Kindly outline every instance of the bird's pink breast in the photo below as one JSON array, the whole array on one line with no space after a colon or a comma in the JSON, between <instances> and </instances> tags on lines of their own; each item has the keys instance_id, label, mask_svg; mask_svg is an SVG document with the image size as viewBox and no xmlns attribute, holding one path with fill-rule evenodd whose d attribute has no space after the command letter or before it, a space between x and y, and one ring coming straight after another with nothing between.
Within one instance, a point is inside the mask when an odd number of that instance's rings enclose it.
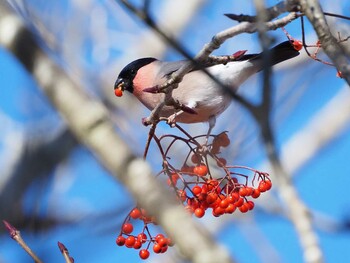
<instances>
[{"instance_id":1,"label":"bird's pink breast","mask_svg":"<svg viewBox=\"0 0 350 263\"><path fill-rule=\"evenodd\" d=\"M162 81L157 81L156 78L156 73L158 72L156 62L153 62L139 69L133 81L134 90L133 94L149 109L151 110L160 102L162 97L163 97L163 94L153 94L142 91L146 88L149 88L162 83Z\"/></svg>"}]
</instances>

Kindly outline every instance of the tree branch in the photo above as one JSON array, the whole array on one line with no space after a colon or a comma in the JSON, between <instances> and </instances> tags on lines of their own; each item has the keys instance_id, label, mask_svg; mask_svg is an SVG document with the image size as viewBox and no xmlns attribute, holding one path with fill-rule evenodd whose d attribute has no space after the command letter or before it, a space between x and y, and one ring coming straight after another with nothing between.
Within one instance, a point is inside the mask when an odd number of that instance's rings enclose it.
<instances>
[{"instance_id":1,"label":"tree branch","mask_svg":"<svg viewBox=\"0 0 350 263\"><path fill-rule=\"evenodd\" d=\"M275 141L273 131L271 125L271 85L270 78L272 71L269 58L268 47L270 44L271 40L267 34L267 29L264 25L264 21L269 18L269 14L262 1L254 0L257 13L258 27L258 31L261 45L263 49L264 53L263 89L262 102L257 108L255 117L260 127L265 147L268 157L273 169L277 184L277 190L282 200L290 218L298 234L303 251L305 262L312 263L318 263L323 262L322 252L319 246L317 236L314 231L310 214L307 207L303 203L290 179L291 178L283 167L276 149Z\"/></svg>"},{"instance_id":2,"label":"tree branch","mask_svg":"<svg viewBox=\"0 0 350 263\"><path fill-rule=\"evenodd\" d=\"M67 76L39 47L30 33L9 9L5 3L0 3L1 9L6 10L6 24L0 25L0 29L6 26L12 33L12 37L0 39L0 43L13 53L28 68L32 67L34 77L43 91L58 110L67 123L69 127L79 140L88 147L100 162L114 177L122 182L134 196L138 203L154 216L160 224L178 246L184 256L193 262L200 263L231 262L228 252L223 247L219 246L205 229L191 220L190 216L176 200L174 194L169 194L168 190L153 176L150 165L141 158L134 156L127 144L116 134L107 110L98 100L89 97L76 85ZM15 38L22 33L26 34L25 44L26 48L19 51L12 45ZM25 57L36 55L26 64Z\"/></svg>"},{"instance_id":3,"label":"tree branch","mask_svg":"<svg viewBox=\"0 0 350 263\"><path fill-rule=\"evenodd\" d=\"M332 61L336 67L342 74L343 77L350 87L350 58L346 56L346 54L341 46L336 39L332 34L328 25L321 6L317 0L300 0L299 3L300 3L302 12L306 15L313 27L318 36L318 37L325 52Z\"/></svg>"},{"instance_id":4,"label":"tree branch","mask_svg":"<svg viewBox=\"0 0 350 263\"><path fill-rule=\"evenodd\" d=\"M164 100L155 107L148 118L145 119L145 124L152 124L158 121L158 114L165 105L174 105L174 101L171 96L172 90L176 88L186 74L196 67L205 64L209 61L210 63L210 54L217 49L227 40L237 35L244 33L253 33L257 32L258 23L244 22L220 32L215 35L209 43L205 44L203 48L197 54L194 58L190 55L180 43L168 35L160 29L149 15L142 10L137 8L127 0L119 0L119 2L132 12L163 38L168 43L190 61L173 73L168 80L158 87L154 87L155 92L163 92L169 95L164 96ZM206 69L202 69L202 71L223 88L227 93L229 95L245 107L252 112L254 112L254 106L242 97L238 95L231 89L209 73ZM292 12L283 17L274 21L266 22L265 26L266 30L275 30L286 25L298 17L297 13ZM272 14L277 16L281 12L286 12L287 10L298 9L293 0L285 3L283 1L270 9L276 11Z\"/></svg>"}]
</instances>

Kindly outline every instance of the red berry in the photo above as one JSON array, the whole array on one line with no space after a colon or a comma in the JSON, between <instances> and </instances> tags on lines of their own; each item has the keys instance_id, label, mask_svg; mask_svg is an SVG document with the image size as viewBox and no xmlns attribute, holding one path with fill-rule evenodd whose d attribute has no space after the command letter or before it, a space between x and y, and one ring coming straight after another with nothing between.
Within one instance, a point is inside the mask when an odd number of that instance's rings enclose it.
<instances>
[{"instance_id":1,"label":"red berry","mask_svg":"<svg viewBox=\"0 0 350 263\"><path fill-rule=\"evenodd\" d=\"M163 234L160 233L156 235L155 240L158 244L159 242L157 241L165 237Z\"/></svg>"},{"instance_id":2,"label":"red berry","mask_svg":"<svg viewBox=\"0 0 350 263\"><path fill-rule=\"evenodd\" d=\"M116 244L119 246L123 246L125 243L125 237L124 237L120 235L121 236L118 236L116 240Z\"/></svg>"},{"instance_id":3,"label":"red berry","mask_svg":"<svg viewBox=\"0 0 350 263\"><path fill-rule=\"evenodd\" d=\"M209 179L211 180L207 180L206 183L206 187L208 191L212 190L219 184L217 180L213 179Z\"/></svg>"},{"instance_id":4,"label":"red berry","mask_svg":"<svg viewBox=\"0 0 350 263\"><path fill-rule=\"evenodd\" d=\"M199 186L197 185L193 187L192 190L193 194L196 196L197 196L202 192L202 188Z\"/></svg>"},{"instance_id":5,"label":"red berry","mask_svg":"<svg viewBox=\"0 0 350 263\"><path fill-rule=\"evenodd\" d=\"M134 246L136 240L134 236L128 236L125 241L125 243L126 247L130 248Z\"/></svg>"},{"instance_id":6,"label":"red berry","mask_svg":"<svg viewBox=\"0 0 350 263\"><path fill-rule=\"evenodd\" d=\"M303 46L302 42L298 40L294 40L293 43L292 43L295 50L300 51L301 50Z\"/></svg>"},{"instance_id":7,"label":"red berry","mask_svg":"<svg viewBox=\"0 0 350 263\"><path fill-rule=\"evenodd\" d=\"M174 173L170 175L168 179L168 182L167 182L169 186L174 185L176 186L177 182L179 178L179 174L175 173Z\"/></svg>"},{"instance_id":8,"label":"red berry","mask_svg":"<svg viewBox=\"0 0 350 263\"><path fill-rule=\"evenodd\" d=\"M224 209L219 206L218 206L213 209L213 214L216 218L217 217L224 214L225 213L225 209Z\"/></svg>"},{"instance_id":9,"label":"red berry","mask_svg":"<svg viewBox=\"0 0 350 263\"><path fill-rule=\"evenodd\" d=\"M217 193L213 192L212 192L208 193L208 194L206 198L206 201L209 205L215 203L218 198L218 197Z\"/></svg>"},{"instance_id":10,"label":"red berry","mask_svg":"<svg viewBox=\"0 0 350 263\"><path fill-rule=\"evenodd\" d=\"M248 212L249 208L249 205L246 204L248 203L244 203L243 205L239 207L239 210L243 213L244 213Z\"/></svg>"},{"instance_id":11,"label":"red berry","mask_svg":"<svg viewBox=\"0 0 350 263\"><path fill-rule=\"evenodd\" d=\"M123 91L119 88L116 88L114 91L114 92L117 97L121 97L123 95Z\"/></svg>"},{"instance_id":12,"label":"red berry","mask_svg":"<svg viewBox=\"0 0 350 263\"><path fill-rule=\"evenodd\" d=\"M258 198L260 195L260 191L258 189L254 189L252 195L251 193L252 198Z\"/></svg>"},{"instance_id":13,"label":"red berry","mask_svg":"<svg viewBox=\"0 0 350 263\"><path fill-rule=\"evenodd\" d=\"M196 199L192 198L189 198L187 201L187 203L193 210L199 207L199 203Z\"/></svg>"},{"instance_id":14,"label":"red berry","mask_svg":"<svg viewBox=\"0 0 350 263\"><path fill-rule=\"evenodd\" d=\"M138 233L137 240L140 241L141 243L145 243L147 241L147 237L145 233L140 233L139 235Z\"/></svg>"},{"instance_id":15,"label":"red berry","mask_svg":"<svg viewBox=\"0 0 350 263\"><path fill-rule=\"evenodd\" d=\"M225 213L230 214L231 214L235 211L236 207L234 204L230 203L226 209L225 208Z\"/></svg>"},{"instance_id":16,"label":"red berry","mask_svg":"<svg viewBox=\"0 0 350 263\"><path fill-rule=\"evenodd\" d=\"M245 196L249 196L252 195L252 194L254 190L254 188L250 187L246 187L247 195Z\"/></svg>"},{"instance_id":17,"label":"red berry","mask_svg":"<svg viewBox=\"0 0 350 263\"><path fill-rule=\"evenodd\" d=\"M239 207L243 205L244 203L244 199L241 197L234 203L236 207Z\"/></svg>"},{"instance_id":18,"label":"red berry","mask_svg":"<svg viewBox=\"0 0 350 263\"><path fill-rule=\"evenodd\" d=\"M341 71L337 71L336 77L337 76L339 78L343 78L343 75Z\"/></svg>"},{"instance_id":19,"label":"red berry","mask_svg":"<svg viewBox=\"0 0 350 263\"><path fill-rule=\"evenodd\" d=\"M200 193L197 197L198 200L202 205L204 201L205 203L206 201L207 194L205 193Z\"/></svg>"},{"instance_id":20,"label":"red berry","mask_svg":"<svg viewBox=\"0 0 350 263\"><path fill-rule=\"evenodd\" d=\"M130 223L125 223L124 225L123 223L122 229L123 233L128 234L130 234L133 230L133 225Z\"/></svg>"},{"instance_id":21,"label":"red berry","mask_svg":"<svg viewBox=\"0 0 350 263\"><path fill-rule=\"evenodd\" d=\"M193 172L199 176L201 177L206 175L208 172L207 166L203 164L200 165L195 167L194 166Z\"/></svg>"},{"instance_id":22,"label":"red berry","mask_svg":"<svg viewBox=\"0 0 350 263\"><path fill-rule=\"evenodd\" d=\"M261 181L259 184L258 189L261 193L266 191L265 181Z\"/></svg>"},{"instance_id":23,"label":"red berry","mask_svg":"<svg viewBox=\"0 0 350 263\"><path fill-rule=\"evenodd\" d=\"M202 193L206 194L208 192L208 188L207 184L203 184L205 185L202 185Z\"/></svg>"},{"instance_id":24,"label":"red berry","mask_svg":"<svg viewBox=\"0 0 350 263\"><path fill-rule=\"evenodd\" d=\"M239 200L240 197L238 192L233 192L229 195L228 199L229 197L229 202L232 203L234 203Z\"/></svg>"},{"instance_id":25,"label":"red berry","mask_svg":"<svg viewBox=\"0 0 350 263\"><path fill-rule=\"evenodd\" d=\"M263 180L265 181L261 181L259 184L258 189L260 192L264 192L270 190L272 186L272 185L271 181L267 180Z\"/></svg>"},{"instance_id":26,"label":"red berry","mask_svg":"<svg viewBox=\"0 0 350 263\"><path fill-rule=\"evenodd\" d=\"M167 238L163 237L157 239L157 243L162 247L167 246L168 245L168 241Z\"/></svg>"},{"instance_id":27,"label":"red berry","mask_svg":"<svg viewBox=\"0 0 350 263\"><path fill-rule=\"evenodd\" d=\"M150 254L150 253L147 249L143 249L141 250L140 250L139 254L140 258L144 260L148 258Z\"/></svg>"},{"instance_id":28,"label":"red berry","mask_svg":"<svg viewBox=\"0 0 350 263\"><path fill-rule=\"evenodd\" d=\"M164 246L161 248L161 252L159 253L165 253L167 251L168 247L169 246Z\"/></svg>"},{"instance_id":29,"label":"red berry","mask_svg":"<svg viewBox=\"0 0 350 263\"><path fill-rule=\"evenodd\" d=\"M246 205L247 205L249 210L252 210L253 209L255 205L253 201L247 201Z\"/></svg>"},{"instance_id":30,"label":"red berry","mask_svg":"<svg viewBox=\"0 0 350 263\"><path fill-rule=\"evenodd\" d=\"M228 199L226 197L224 200L223 198L220 202L219 206L224 209L226 209L229 205L230 204Z\"/></svg>"},{"instance_id":31,"label":"red berry","mask_svg":"<svg viewBox=\"0 0 350 263\"><path fill-rule=\"evenodd\" d=\"M271 189L272 186L272 182L269 180L265 180L267 191Z\"/></svg>"},{"instance_id":32,"label":"red berry","mask_svg":"<svg viewBox=\"0 0 350 263\"><path fill-rule=\"evenodd\" d=\"M153 246L153 251L158 254L159 253L161 252L162 247L157 243L156 242Z\"/></svg>"},{"instance_id":33,"label":"red berry","mask_svg":"<svg viewBox=\"0 0 350 263\"><path fill-rule=\"evenodd\" d=\"M142 245L142 244L139 240L135 240L135 242L133 246L134 249L140 249Z\"/></svg>"},{"instance_id":34,"label":"red berry","mask_svg":"<svg viewBox=\"0 0 350 263\"><path fill-rule=\"evenodd\" d=\"M246 196L247 196L248 192L246 187L243 187L239 189L239 195L243 197Z\"/></svg>"},{"instance_id":35,"label":"red berry","mask_svg":"<svg viewBox=\"0 0 350 263\"><path fill-rule=\"evenodd\" d=\"M130 212L130 217L134 219L136 219L140 218L142 214L140 210L141 209L135 208Z\"/></svg>"},{"instance_id":36,"label":"red berry","mask_svg":"<svg viewBox=\"0 0 350 263\"><path fill-rule=\"evenodd\" d=\"M204 216L205 212L206 211L202 208L200 207L196 209L195 209L194 213L196 217L201 218Z\"/></svg>"}]
</instances>

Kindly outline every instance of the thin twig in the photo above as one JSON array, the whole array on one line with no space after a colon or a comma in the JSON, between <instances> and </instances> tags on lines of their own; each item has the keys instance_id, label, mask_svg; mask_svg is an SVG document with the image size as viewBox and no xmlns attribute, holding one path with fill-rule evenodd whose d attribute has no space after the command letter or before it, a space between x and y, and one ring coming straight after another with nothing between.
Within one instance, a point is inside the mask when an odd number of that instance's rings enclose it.
<instances>
[{"instance_id":1,"label":"thin twig","mask_svg":"<svg viewBox=\"0 0 350 263\"><path fill-rule=\"evenodd\" d=\"M283 13L288 12L298 12L299 10L299 6L294 3L287 1L282 1L269 8L264 8L265 17L263 21L264 22L270 21ZM238 15L234 14L226 14L224 15L231 19L240 22L247 22L254 23L259 21L261 22L259 15L253 16L242 14Z\"/></svg>"},{"instance_id":2,"label":"thin twig","mask_svg":"<svg viewBox=\"0 0 350 263\"><path fill-rule=\"evenodd\" d=\"M332 61L335 66L336 66L337 70L341 72L342 76L350 87L350 59L343 50L343 49L336 39L332 34L328 25L324 14L321 6L317 0L298 0L302 11L307 17L314 29L317 34L318 38L321 43L323 49L327 55Z\"/></svg>"},{"instance_id":3,"label":"thin twig","mask_svg":"<svg viewBox=\"0 0 350 263\"><path fill-rule=\"evenodd\" d=\"M8 222L5 220L3 220L3 224L4 224L12 239L14 239L33 259L35 263L42 263L42 262L39 258L30 248L23 239L21 235L19 230L18 230Z\"/></svg>"},{"instance_id":4,"label":"thin twig","mask_svg":"<svg viewBox=\"0 0 350 263\"><path fill-rule=\"evenodd\" d=\"M33 66L33 76L42 90L60 113L72 131L110 173L114 177L122 182L140 205L156 218L158 222L177 244L185 258L195 263L211 262L209 263L219 262L228 263L232 261L227 250L217 244L208 231L193 220L178 202L175 195L170 192L160 181L155 178L150 165L144 160L134 155L129 146L116 132L107 110L101 102L89 96L72 81L66 74L40 47L35 40L34 36L26 29L23 24L10 10L6 3L0 2L0 9L8 10L8 15L14 23L10 24L13 40L23 39L16 36L25 30L27 36L24 49L17 53L16 47L23 43L4 42L0 37L0 43L17 57L26 67ZM25 59L33 56L35 53L35 64L29 66Z\"/></svg>"},{"instance_id":5,"label":"thin twig","mask_svg":"<svg viewBox=\"0 0 350 263\"><path fill-rule=\"evenodd\" d=\"M151 124L157 121L159 113L165 105L173 105L174 103L171 95L172 90L176 88L186 74L195 68L207 63L208 58L213 51L217 49L227 40L239 34L246 33L255 33L257 30L257 24L253 23L245 22L222 31L215 35L209 43L205 44L201 51L200 50L194 58L185 50L179 42L173 39L160 29L149 15L136 7L126 0L118 0L120 2L143 21L156 32L170 45L186 58L190 61L173 73L169 79L161 85L157 87L157 92L164 92L168 95L164 96L164 101L157 105L153 110L147 119L147 123ZM227 94L251 111L255 108L252 104L242 97L237 95L235 91L222 83L216 78L209 73L206 69L202 69L203 72L209 76L212 80L223 88ZM266 30L274 30L286 25L297 18L298 18L298 13L292 12L285 16L274 21L266 22ZM289 8L291 6L288 2Z\"/></svg>"},{"instance_id":6,"label":"thin twig","mask_svg":"<svg viewBox=\"0 0 350 263\"><path fill-rule=\"evenodd\" d=\"M272 72L271 65L269 65L269 53L263 52L265 65L263 73L263 98L261 103L258 107L258 111L256 113L256 119L259 124L267 154L275 174L278 185L278 191L286 207L290 214L290 218L296 228L303 250L305 261L311 263L322 262L323 260L322 252L319 246L317 237L313 229L311 219L309 215L308 210L299 197L297 192L291 181L289 176L281 164L275 145L274 135L271 126L271 89L270 76ZM261 22L265 20L268 15L265 10L264 5L261 1L255 0L255 4L258 14L259 28L259 33L260 41L264 51L266 51L270 41L266 29ZM309 256L313 251L317 251L317 255L313 258ZM307 226L307 227L300 228L301 223ZM310 239L307 244L306 239Z\"/></svg>"},{"instance_id":7,"label":"thin twig","mask_svg":"<svg viewBox=\"0 0 350 263\"><path fill-rule=\"evenodd\" d=\"M67 263L74 263L74 259L69 255L69 251L68 250L64 244L60 242L58 242L58 246L62 254L63 255L66 262Z\"/></svg>"},{"instance_id":8,"label":"thin twig","mask_svg":"<svg viewBox=\"0 0 350 263\"><path fill-rule=\"evenodd\" d=\"M152 124L150 131L149 131L147 140L143 156L144 159L146 159L148 152L151 141L154 136L157 124L158 123L153 123L155 124Z\"/></svg>"}]
</instances>

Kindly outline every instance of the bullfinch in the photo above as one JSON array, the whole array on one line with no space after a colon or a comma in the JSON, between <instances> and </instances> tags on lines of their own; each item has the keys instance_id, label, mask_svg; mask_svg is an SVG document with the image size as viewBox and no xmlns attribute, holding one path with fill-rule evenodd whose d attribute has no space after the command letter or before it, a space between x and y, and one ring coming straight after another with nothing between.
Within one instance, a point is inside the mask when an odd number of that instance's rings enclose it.
<instances>
[{"instance_id":1,"label":"bullfinch","mask_svg":"<svg viewBox=\"0 0 350 263\"><path fill-rule=\"evenodd\" d=\"M179 84L172 94L173 98L181 104L193 110L193 112L181 110L177 110L172 106L164 106L159 115L160 117L173 118L174 122L188 123L209 122L209 131L215 125L215 121L217 116L227 109L232 99L223 88L200 69L194 69L184 76L183 80ZM158 60L154 58L148 57L135 60L123 68L118 77L115 83L114 89L117 96L121 96L123 91L126 90L131 93L142 103L149 109L152 110L164 99L164 93L153 93L145 92L144 89L160 85L167 81L171 75L187 62L185 61L167 62ZM215 78L235 92L244 81L254 74L262 70L264 65L262 57L262 52L258 54L253 54L243 55L236 60L225 64L207 65L206 70ZM299 53L290 41L286 41L274 47L270 51L270 64L274 65L299 55Z\"/></svg>"}]
</instances>

